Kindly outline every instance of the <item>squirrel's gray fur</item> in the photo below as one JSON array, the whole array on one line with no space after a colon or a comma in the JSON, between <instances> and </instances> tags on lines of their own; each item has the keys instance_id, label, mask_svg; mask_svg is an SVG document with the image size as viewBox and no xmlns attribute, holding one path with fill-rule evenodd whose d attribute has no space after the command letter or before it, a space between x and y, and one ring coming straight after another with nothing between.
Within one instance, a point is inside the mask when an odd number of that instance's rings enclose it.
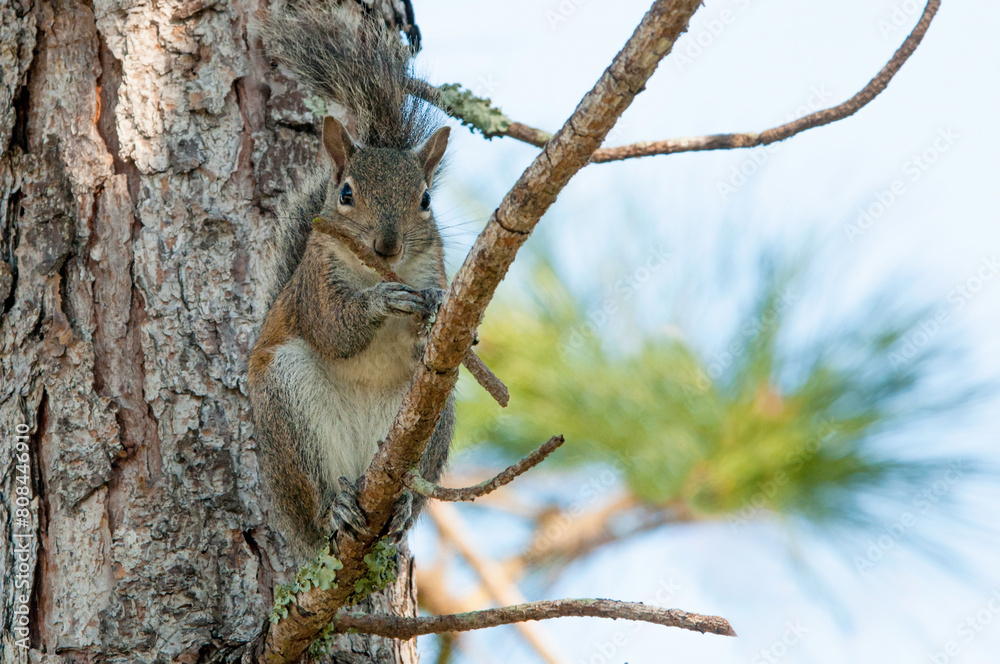
<instances>
[{"instance_id":1,"label":"squirrel's gray fur","mask_svg":"<svg viewBox=\"0 0 1000 664\"><path fill-rule=\"evenodd\" d=\"M284 67L321 99L334 101L348 109L352 116L356 141L363 146L413 150L441 127L440 116L431 106L408 93L413 80L410 46L355 7L311 1L290 3L279 0L263 20L253 20L250 27L263 41L267 56ZM329 164L324 164L283 197L277 208L278 217L269 251L272 268L263 285L265 303L269 307L287 282L295 265L303 254L313 220L322 208L330 175Z\"/></svg>"},{"instance_id":2,"label":"squirrel's gray fur","mask_svg":"<svg viewBox=\"0 0 1000 664\"><path fill-rule=\"evenodd\" d=\"M432 185L447 142L448 128L436 128L431 113L405 94L410 76L408 48L396 36L356 12L336 6L322 9L308 7L276 8L256 26L270 55L325 98L338 102L355 116L359 135L353 140L337 120L325 118L322 141L329 159L285 197L279 205L271 274L262 275L269 309L250 357L248 381L260 458L276 522L297 558L309 558L332 528L358 525L356 505L351 504L351 488L337 483L341 475L353 481L366 470L404 397L424 349L427 320L437 308L446 285L442 241L432 214L422 201ZM384 254L407 285L385 282L335 238L311 230L317 215L337 222L359 241ZM452 432L453 410L449 401L418 470L425 478L436 480L446 461ZM344 202L345 185L353 191L350 204ZM393 525L405 529L407 513Z\"/></svg>"},{"instance_id":3,"label":"squirrel's gray fur","mask_svg":"<svg viewBox=\"0 0 1000 664\"><path fill-rule=\"evenodd\" d=\"M269 57L285 67L321 98L335 100L355 113L356 141L368 147L381 147L402 150L415 148L440 126L433 109L409 94L412 75L411 50L401 39L355 8L342 5L305 3L292 9L273 10L268 20L257 25Z\"/></svg>"}]
</instances>

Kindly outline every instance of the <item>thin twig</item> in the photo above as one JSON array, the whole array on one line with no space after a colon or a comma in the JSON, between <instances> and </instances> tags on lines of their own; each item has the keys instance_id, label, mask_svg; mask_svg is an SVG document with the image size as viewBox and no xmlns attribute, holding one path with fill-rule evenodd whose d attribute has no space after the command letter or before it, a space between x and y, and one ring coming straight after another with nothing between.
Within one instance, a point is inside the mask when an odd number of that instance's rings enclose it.
<instances>
[{"instance_id":1,"label":"thin twig","mask_svg":"<svg viewBox=\"0 0 1000 664\"><path fill-rule=\"evenodd\" d=\"M552 134L519 122L511 122L505 132L505 135L538 147L543 147L552 138Z\"/></svg>"},{"instance_id":2,"label":"thin twig","mask_svg":"<svg viewBox=\"0 0 1000 664\"><path fill-rule=\"evenodd\" d=\"M335 238L345 245L365 265L379 274L384 280L399 283L405 283L399 275L392 270L388 262L370 247L361 243L341 226L333 221L323 217L316 217L313 221L313 227L317 231ZM502 407L509 405L509 391L504 383L489 369L478 355L470 347L463 360L463 364L477 381L497 402Z\"/></svg>"},{"instance_id":3,"label":"thin twig","mask_svg":"<svg viewBox=\"0 0 1000 664\"><path fill-rule=\"evenodd\" d=\"M758 132L719 134L634 143L628 145L598 149L592 155L590 163L604 163L628 159L686 152L752 148L772 144L813 128L820 127L852 116L872 101L884 90L921 43L940 6L940 0L928 0L921 17L912 31L882 70L860 91L850 99L837 106L815 112L791 122ZM542 148L552 136L546 132L511 120L496 109L491 109L503 119L499 129L484 133L487 137L506 136ZM414 93L432 103L436 103L432 89L416 87ZM444 111L475 127L475 120L451 108L443 107ZM479 100L488 106L489 100Z\"/></svg>"},{"instance_id":4,"label":"thin twig","mask_svg":"<svg viewBox=\"0 0 1000 664\"><path fill-rule=\"evenodd\" d=\"M726 636L737 636L729 622L721 617L696 614L674 609L665 609L640 603L601 599L565 599L561 600L547 600L457 614L423 617L407 617L385 614L367 614L360 612L345 612L338 615L334 622L334 630L340 632L353 631L400 639L409 639L419 635L467 631L529 621L568 617L595 617L631 620Z\"/></svg>"},{"instance_id":5,"label":"thin twig","mask_svg":"<svg viewBox=\"0 0 1000 664\"><path fill-rule=\"evenodd\" d=\"M433 483L425 479L414 471L409 474L406 481L408 487L421 494L438 500L454 502L461 501L471 501L488 494L509 483L519 476L540 463L565 442L564 436L558 435L551 438L536 450L516 463L512 465L491 479L470 487L460 488L446 488Z\"/></svg>"},{"instance_id":6,"label":"thin twig","mask_svg":"<svg viewBox=\"0 0 1000 664\"><path fill-rule=\"evenodd\" d=\"M480 385L494 398L501 407L507 407L510 397L508 388L489 368L470 346L463 360L463 364Z\"/></svg>"}]
</instances>

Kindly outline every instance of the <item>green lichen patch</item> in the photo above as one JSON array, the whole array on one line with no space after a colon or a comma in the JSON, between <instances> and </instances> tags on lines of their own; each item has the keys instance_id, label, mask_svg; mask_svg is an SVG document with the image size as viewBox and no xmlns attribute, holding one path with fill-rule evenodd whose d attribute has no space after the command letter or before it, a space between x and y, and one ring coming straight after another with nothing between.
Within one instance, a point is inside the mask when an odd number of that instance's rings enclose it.
<instances>
[{"instance_id":1,"label":"green lichen patch","mask_svg":"<svg viewBox=\"0 0 1000 664\"><path fill-rule=\"evenodd\" d=\"M398 559L396 547L389 543L387 539L382 539L377 542L370 553L364 556L363 560L369 570L364 577L355 582L355 592L352 598L352 604L370 594L386 587L397 579L396 572Z\"/></svg>"},{"instance_id":2,"label":"green lichen patch","mask_svg":"<svg viewBox=\"0 0 1000 664\"><path fill-rule=\"evenodd\" d=\"M334 638L336 634L334 630L334 626L332 623L323 628L319 636L311 643L308 651L311 659L317 662L330 653Z\"/></svg>"},{"instance_id":3,"label":"green lichen patch","mask_svg":"<svg viewBox=\"0 0 1000 664\"><path fill-rule=\"evenodd\" d=\"M396 547L386 539L381 539L374 546L371 552L363 558L367 571L364 577L355 582L355 591L347 600L348 605L353 605L360 601L373 592L383 589L396 580L397 576L398 553ZM337 633L332 622L325 627L309 647L309 654L312 659L318 660L330 652L333 641Z\"/></svg>"},{"instance_id":4,"label":"green lichen patch","mask_svg":"<svg viewBox=\"0 0 1000 664\"><path fill-rule=\"evenodd\" d=\"M272 623L276 623L288 616L288 605L294 602L299 593L308 591L314 588L325 590L336 588L336 572L344 567L341 561L326 550L321 550L313 560L299 569L294 580L290 583L276 586L274 592L274 606L269 616Z\"/></svg>"},{"instance_id":5,"label":"green lichen patch","mask_svg":"<svg viewBox=\"0 0 1000 664\"><path fill-rule=\"evenodd\" d=\"M460 84L446 84L439 87L440 97L447 113L458 119L472 130L478 129L487 138L505 134L512 121L499 109L493 106L491 100L478 97L468 90L463 89Z\"/></svg>"},{"instance_id":6,"label":"green lichen patch","mask_svg":"<svg viewBox=\"0 0 1000 664\"><path fill-rule=\"evenodd\" d=\"M326 117L327 114L326 103L322 98L314 96L303 97L303 103L309 111L311 111L316 117L321 119Z\"/></svg>"}]
</instances>

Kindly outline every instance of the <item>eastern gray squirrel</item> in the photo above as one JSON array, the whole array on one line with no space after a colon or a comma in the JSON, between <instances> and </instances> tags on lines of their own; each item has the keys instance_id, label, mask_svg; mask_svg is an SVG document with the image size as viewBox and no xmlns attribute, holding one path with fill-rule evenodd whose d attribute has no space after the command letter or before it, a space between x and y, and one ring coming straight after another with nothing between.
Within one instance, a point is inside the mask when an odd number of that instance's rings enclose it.
<instances>
[{"instance_id":1,"label":"eastern gray squirrel","mask_svg":"<svg viewBox=\"0 0 1000 664\"><path fill-rule=\"evenodd\" d=\"M269 55L320 96L345 106L354 118L356 140L331 116L322 121L322 146L329 159L279 204L273 249L277 263L266 289L269 309L249 359L248 382L260 459L279 529L300 559L313 555L334 529L347 527L362 530L366 524L357 506L354 482L367 469L400 406L424 350L426 325L440 303L446 284L442 241L431 210L431 190L447 144L449 129L438 124L431 109L409 95L411 52L400 38L357 11L339 6L322 7L275 8L256 25ZM334 221L385 259L407 284L385 282L335 238L312 230L312 220L319 215ZM447 459L453 425L453 408L449 401L418 470L425 479L437 480ZM388 534L398 536L408 527L417 508L407 492L399 503Z\"/></svg>"}]
</instances>

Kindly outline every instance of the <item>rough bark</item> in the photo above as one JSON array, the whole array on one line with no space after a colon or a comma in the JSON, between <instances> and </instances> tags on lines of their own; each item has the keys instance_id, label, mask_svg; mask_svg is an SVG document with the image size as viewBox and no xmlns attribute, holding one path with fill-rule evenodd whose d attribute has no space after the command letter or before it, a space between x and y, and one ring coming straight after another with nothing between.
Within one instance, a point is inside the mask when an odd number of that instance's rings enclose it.
<instances>
[{"instance_id":1,"label":"rough bark","mask_svg":"<svg viewBox=\"0 0 1000 664\"><path fill-rule=\"evenodd\" d=\"M313 115L295 84L267 66L245 26L258 5L254 0L93 0L0 0L0 491L0 662L224 662L250 654L272 604L269 588L288 569L263 513L244 380L247 352L263 312L256 285L274 199L314 162L318 148ZM382 637L342 636L343 660L416 661L413 646ZM15 535L25 535L30 585L30 651L14 644L17 601ZM30 526L19 526L14 515L17 478L15 455L17 425L28 427L32 493ZM415 599L405 556L400 581L374 607L415 613Z\"/></svg>"}]
</instances>

